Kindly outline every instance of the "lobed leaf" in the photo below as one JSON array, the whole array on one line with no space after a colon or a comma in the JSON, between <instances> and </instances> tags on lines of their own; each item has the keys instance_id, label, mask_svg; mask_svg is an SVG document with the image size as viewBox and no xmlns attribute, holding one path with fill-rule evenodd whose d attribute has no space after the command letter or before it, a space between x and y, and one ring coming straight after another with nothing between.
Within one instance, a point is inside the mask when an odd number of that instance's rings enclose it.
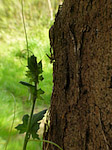
<instances>
[{"instance_id":1,"label":"lobed leaf","mask_svg":"<svg viewBox=\"0 0 112 150\"><path fill-rule=\"evenodd\" d=\"M44 94L45 93L41 88L37 90L37 94Z\"/></svg>"},{"instance_id":2,"label":"lobed leaf","mask_svg":"<svg viewBox=\"0 0 112 150\"><path fill-rule=\"evenodd\" d=\"M31 127L35 125L33 124L35 124L39 121L43 119L41 118L43 118L45 113L46 113L47 109L41 111L40 112L33 115L32 120Z\"/></svg>"},{"instance_id":3,"label":"lobed leaf","mask_svg":"<svg viewBox=\"0 0 112 150\"><path fill-rule=\"evenodd\" d=\"M24 115L22 119L23 123L24 124L19 124L19 125L15 127L19 132L21 135L21 133L25 133L27 130L27 128L29 116L27 113L26 115Z\"/></svg>"},{"instance_id":4,"label":"lobed leaf","mask_svg":"<svg viewBox=\"0 0 112 150\"><path fill-rule=\"evenodd\" d=\"M31 134L33 139L36 139L34 138L39 139L39 134L38 136L37 132L39 129L40 123L36 123L35 125L34 123L34 127L33 125L30 131L30 135Z\"/></svg>"},{"instance_id":5,"label":"lobed leaf","mask_svg":"<svg viewBox=\"0 0 112 150\"><path fill-rule=\"evenodd\" d=\"M42 75L39 74L42 74L43 70L42 69L42 59L38 64L37 62L37 58L33 55L29 57L28 60L28 66L27 66L29 70L27 71L26 72L26 77L27 75L28 79L29 77L31 82L35 82L39 83L39 79L41 81L44 79Z\"/></svg>"},{"instance_id":6,"label":"lobed leaf","mask_svg":"<svg viewBox=\"0 0 112 150\"><path fill-rule=\"evenodd\" d=\"M41 75L43 71L42 68L42 60L37 64L38 68L38 76L40 73Z\"/></svg>"},{"instance_id":7,"label":"lobed leaf","mask_svg":"<svg viewBox=\"0 0 112 150\"><path fill-rule=\"evenodd\" d=\"M44 79L42 75L41 74L38 78L38 80L42 81Z\"/></svg>"},{"instance_id":8,"label":"lobed leaf","mask_svg":"<svg viewBox=\"0 0 112 150\"><path fill-rule=\"evenodd\" d=\"M27 66L31 72L35 72L37 69L37 58L33 55L29 57L28 60L28 66Z\"/></svg>"},{"instance_id":9,"label":"lobed leaf","mask_svg":"<svg viewBox=\"0 0 112 150\"><path fill-rule=\"evenodd\" d=\"M46 113L47 109L46 109L42 111L33 115L32 119L29 133L31 134L33 139L37 138L38 140L39 138L39 134L38 136L37 132L39 129L39 125L41 124L37 122L39 121L43 118L45 113ZM20 135L21 133L25 133L27 130L29 115L27 114L25 115L24 115L22 119L23 123L18 125L19 126L14 127L19 131Z\"/></svg>"}]
</instances>

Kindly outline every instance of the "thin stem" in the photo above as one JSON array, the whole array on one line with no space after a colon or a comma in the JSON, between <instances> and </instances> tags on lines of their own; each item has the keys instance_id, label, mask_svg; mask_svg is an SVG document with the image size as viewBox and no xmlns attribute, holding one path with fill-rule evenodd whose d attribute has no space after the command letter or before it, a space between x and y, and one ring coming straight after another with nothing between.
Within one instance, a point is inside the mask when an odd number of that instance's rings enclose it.
<instances>
[{"instance_id":1,"label":"thin stem","mask_svg":"<svg viewBox=\"0 0 112 150\"><path fill-rule=\"evenodd\" d=\"M22 12L22 17L24 28L25 37L26 41L26 45L28 56L29 59L29 55L28 44L28 39L27 34L25 21L24 14L24 8L23 1L25 0L21 0Z\"/></svg>"},{"instance_id":2,"label":"thin stem","mask_svg":"<svg viewBox=\"0 0 112 150\"><path fill-rule=\"evenodd\" d=\"M28 140L31 141L38 141L42 142L49 143L55 146L61 150L63 150L60 146L53 142L48 140L39 140L35 139L37 140Z\"/></svg>"},{"instance_id":3,"label":"thin stem","mask_svg":"<svg viewBox=\"0 0 112 150\"><path fill-rule=\"evenodd\" d=\"M35 104L37 97L37 84L35 81L35 91L33 95L33 103L31 111L30 116L28 123L27 130L24 141L23 150L26 150L27 145L28 141L30 138L30 131L32 118L34 110ZM28 59L29 57L28 43L28 40L26 28L24 14L24 9L23 5L24 7L23 2L25 0L21 0L22 12L22 16L24 28L25 37L26 41L26 46L28 55Z\"/></svg>"},{"instance_id":4,"label":"thin stem","mask_svg":"<svg viewBox=\"0 0 112 150\"><path fill-rule=\"evenodd\" d=\"M26 150L27 145L28 141L30 138L30 130L32 118L34 110L35 104L37 97L37 93L36 95L37 91L37 83L35 83L35 91L33 97L33 103L31 111L30 116L28 123L27 130L24 141L23 150Z\"/></svg>"}]
</instances>

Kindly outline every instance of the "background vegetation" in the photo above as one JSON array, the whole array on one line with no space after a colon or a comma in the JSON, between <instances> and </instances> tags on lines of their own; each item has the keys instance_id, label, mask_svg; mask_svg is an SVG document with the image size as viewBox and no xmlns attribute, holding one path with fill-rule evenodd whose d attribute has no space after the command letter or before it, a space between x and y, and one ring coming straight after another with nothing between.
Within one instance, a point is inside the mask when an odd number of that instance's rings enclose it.
<instances>
[{"instance_id":1,"label":"background vegetation","mask_svg":"<svg viewBox=\"0 0 112 150\"><path fill-rule=\"evenodd\" d=\"M22 149L23 141L23 135L19 135L17 131L13 128L20 122L22 117L25 113L29 113L31 104L29 100L28 100L30 96L27 89L18 82L21 81L27 81L25 76L26 64L25 54L26 50L25 40L23 26L22 22L21 7L21 0L0 0L0 103L1 107L0 108L0 149L5 150L6 143L10 135L10 140L8 145L7 150L11 150L13 149L18 150ZM43 97L44 101L40 100L36 103L37 108L36 112L41 110L41 108L48 108L50 103L50 99L52 91L52 64L49 63L49 59L47 58L46 53L49 54L49 47L50 47L49 43L48 32L50 27L53 23L51 16L51 11L48 4L48 0L24 0L24 13L26 21L27 35L28 33L29 48L37 57L39 62L43 58L44 75L44 79L40 86L41 86L45 93ZM29 142L28 146L28 150L37 150L35 149L41 150L42 146L42 143ZM51 4L53 12L53 17L57 10L59 4L59 0L51 0ZM14 123L11 134L10 131L13 120L14 120ZM15 120L14 117L14 113L15 115Z\"/></svg>"}]
</instances>

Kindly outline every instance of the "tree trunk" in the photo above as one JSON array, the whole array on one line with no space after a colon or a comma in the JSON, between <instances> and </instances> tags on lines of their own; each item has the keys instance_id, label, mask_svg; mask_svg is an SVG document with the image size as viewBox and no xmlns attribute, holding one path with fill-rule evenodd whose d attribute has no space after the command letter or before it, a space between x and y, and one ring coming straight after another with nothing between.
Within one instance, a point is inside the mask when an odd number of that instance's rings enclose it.
<instances>
[{"instance_id":1,"label":"tree trunk","mask_svg":"<svg viewBox=\"0 0 112 150\"><path fill-rule=\"evenodd\" d=\"M65 150L112 150L112 0L65 0L63 4L62 8L60 7L56 16L54 25L50 30L50 36L51 46L53 49L55 62L53 64L53 80L54 84L52 96L51 100L50 119L51 119L49 131L48 133L44 132L44 138L51 141L56 143ZM60 150L52 145L44 143L43 150Z\"/></svg>"}]
</instances>

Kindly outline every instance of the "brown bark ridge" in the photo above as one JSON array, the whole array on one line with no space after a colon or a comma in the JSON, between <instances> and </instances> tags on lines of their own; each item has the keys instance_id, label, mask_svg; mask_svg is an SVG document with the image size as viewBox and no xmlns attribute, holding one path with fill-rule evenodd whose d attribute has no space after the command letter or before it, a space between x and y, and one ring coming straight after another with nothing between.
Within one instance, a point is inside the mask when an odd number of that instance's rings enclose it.
<instances>
[{"instance_id":1,"label":"brown bark ridge","mask_svg":"<svg viewBox=\"0 0 112 150\"><path fill-rule=\"evenodd\" d=\"M50 36L51 46L53 49L55 62L53 64L53 81L54 85L53 90L51 101L51 105L50 116L51 121L49 131L48 133L45 133L44 138L56 143L65 150L112 150L112 0L65 0L63 4L62 8L60 7L55 19L55 22L50 31ZM43 149L46 150L59 150L51 144L45 144L44 142Z\"/></svg>"}]
</instances>

